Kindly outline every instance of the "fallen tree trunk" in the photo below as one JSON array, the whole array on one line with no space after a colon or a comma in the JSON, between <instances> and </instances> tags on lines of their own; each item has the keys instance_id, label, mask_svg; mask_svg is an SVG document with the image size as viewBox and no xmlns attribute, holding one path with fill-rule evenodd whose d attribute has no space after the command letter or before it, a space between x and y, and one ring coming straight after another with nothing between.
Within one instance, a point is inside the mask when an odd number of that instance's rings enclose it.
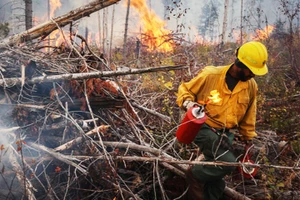
<instances>
[{"instance_id":1,"label":"fallen tree trunk","mask_svg":"<svg viewBox=\"0 0 300 200\"><path fill-rule=\"evenodd\" d=\"M1 42L0 43L0 49L4 48L8 46L12 46L38 38L42 36L45 37L55 30L59 28L57 26L62 27L71 23L81 18L88 16L93 13L99 10L114 4L120 1L121 0L95 0L95 1L71 11L66 14L48 21L34 27L19 34L11 36L5 39Z\"/></svg>"},{"instance_id":2,"label":"fallen tree trunk","mask_svg":"<svg viewBox=\"0 0 300 200\"><path fill-rule=\"evenodd\" d=\"M104 72L98 71L94 72L78 73L55 75L45 76L35 77L27 81L27 83L32 84L46 82L53 82L61 80L77 80L93 78L110 77L118 76L122 76L132 74L140 74L145 73L162 71L177 70L186 68L189 66L178 65L180 66L163 66L150 68L138 69L131 69L124 71L102 71ZM20 76L20 78L10 78L0 79L0 86L5 87L12 85L21 85L23 80Z\"/></svg>"}]
</instances>

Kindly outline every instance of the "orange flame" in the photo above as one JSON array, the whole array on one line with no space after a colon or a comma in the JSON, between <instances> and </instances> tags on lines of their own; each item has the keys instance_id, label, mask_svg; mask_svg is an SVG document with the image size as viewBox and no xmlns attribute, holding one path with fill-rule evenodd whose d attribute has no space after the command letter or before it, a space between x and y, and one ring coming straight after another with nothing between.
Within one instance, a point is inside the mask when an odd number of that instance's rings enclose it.
<instances>
[{"instance_id":1,"label":"orange flame","mask_svg":"<svg viewBox=\"0 0 300 200\"><path fill-rule=\"evenodd\" d=\"M150 11L147 5L145 0L131 0L131 6L133 6L138 12L140 16L143 26L143 32L145 36L144 41L148 47L150 51L156 50L164 52L172 51L173 50L173 46L171 42L170 43L171 38L170 36L171 32L170 30L166 30L164 27L166 23L157 16L154 12Z\"/></svg>"},{"instance_id":2,"label":"orange flame","mask_svg":"<svg viewBox=\"0 0 300 200\"><path fill-rule=\"evenodd\" d=\"M255 30L255 34L250 36L251 39L254 40L263 40L268 38L273 30L275 29L275 26L267 25L269 26L267 26L263 29L259 29Z\"/></svg>"},{"instance_id":3,"label":"orange flame","mask_svg":"<svg viewBox=\"0 0 300 200\"><path fill-rule=\"evenodd\" d=\"M62 43L63 39L63 37L58 30L57 30L51 33L49 37L50 37L50 39L52 46L54 43L57 47L58 46ZM61 4L60 0L50 0L50 12L49 14L50 18L54 17L55 11L59 8L60 8L62 4Z\"/></svg>"},{"instance_id":4,"label":"orange flame","mask_svg":"<svg viewBox=\"0 0 300 200\"><path fill-rule=\"evenodd\" d=\"M234 42L240 43L242 39L240 31L241 30L233 29L231 33L231 35L233 39L234 40L236 41Z\"/></svg>"},{"instance_id":5,"label":"orange flame","mask_svg":"<svg viewBox=\"0 0 300 200\"><path fill-rule=\"evenodd\" d=\"M62 5L60 1L61 0L50 0L50 17L53 17L56 10L57 9L61 7Z\"/></svg>"},{"instance_id":6,"label":"orange flame","mask_svg":"<svg viewBox=\"0 0 300 200\"><path fill-rule=\"evenodd\" d=\"M93 36L91 32L88 33L88 38L86 38L88 43L91 43L93 40Z\"/></svg>"},{"instance_id":7,"label":"orange flame","mask_svg":"<svg viewBox=\"0 0 300 200\"><path fill-rule=\"evenodd\" d=\"M40 23L38 22L40 21L38 17L34 16L33 15L32 21L34 26L35 26Z\"/></svg>"},{"instance_id":8,"label":"orange flame","mask_svg":"<svg viewBox=\"0 0 300 200\"><path fill-rule=\"evenodd\" d=\"M62 33L60 31L56 30L57 31L53 31L53 36L56 35L55 44L55 46L60 46L65 40Z\"/></svg>"}]
</instances>

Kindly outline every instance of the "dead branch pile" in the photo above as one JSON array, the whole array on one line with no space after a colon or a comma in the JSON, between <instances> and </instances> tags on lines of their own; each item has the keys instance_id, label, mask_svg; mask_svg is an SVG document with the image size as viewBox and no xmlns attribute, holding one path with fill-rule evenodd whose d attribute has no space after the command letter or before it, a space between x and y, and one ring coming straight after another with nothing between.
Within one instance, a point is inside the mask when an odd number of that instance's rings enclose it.
<instances>
[{"instance_id":1,"label":"dead branch pile","mask_svg":"<svg viewBox=\"0 0 300 200\"><path fill-rule=\"evenodd\" d=\"M0 121L1 127L18 127L14 129L7 129L1 128L1 163L3 183L1 195L7 198L17 198L24 196L29 199L69 199L73 197L81 199L93 197L98 199L131 196L138 198L152 190L144 187L142 174L151 174L147 168L151 163L141 165L133 161L129 162L118 161L113 158L119 155L133 155L142 156L138 149L134 151L103 144L107 141L117 141L132 144L147 145L149 149L155 139L140 119L133 105L143 110L144 106L129 102L127 89L114 80L105 78L91 78L72 80L62 78L55 82L50 82L46 78L39 82L29 82L35 77L80 73L110 70L104 59L97 56L89 50L85 52L79 47L68 48L62 45L54 50L39 51L31 46L21 47L9 47L1 52L1 78L3 82L0 99L2 116ZM157 116L164 120L171 121L168 117L153 110L152 115ZM17 78L21 84L9 80L13 78ZM101 159L93 157L103 155ZM145 191L137 193L141 188ZM14 158L13 162L7 158ZM16 174L18 179L13 179ZM88 156L84 158L79 157Z\"/></svg>"},{"instance_id":2,"label":"dead branch pile","mask_svg":"<svg viewBox=\"0 0 300 200\"><path fill-rule=\"evenodd\" d=\"M199 152L193 144L186 146L179 144L174 136L180 118L178 108L175 108L174 93L170 92L170 99L178 116L173 118L161 112L162 94L145 93L140 89L142 84L139 77L134 75L125 79L119 75L146 73L160 70L183 69L185 66L165 67L138 70L133 68L121 73L105 60L104 56L91 50L83 37L71 34L65 36L66 40L59 46L45 46L41 40L20 46L4 45L0 53L0 115L0 167L1 171L0 196L7 199L129 199L184 199L186 188L183 174L189 164L205 164L200 161L194 162L190 161L198 156ZM276 160L280 154L287 153L286 146L280 147L277 136L270 132L262 132L256 141L257 147L254 151L257 163L262 164L258 176L250 180L244 180L239 173L226 177L228 186L224 192L228 199L268 199L271 194L264 182L269 175L267 164L277 165ZM295 171L291 170L290 179L284 183L291 184L299 172L298 163L295 162ZM296 195L298 191L283 192L281 200ZM212 165L228 165L228 163L205 163ZM80 38L81 42L76 43L74 37ZM285 168L279 167L277 171L285 171ZM244 148L236 144L238 150ZM269 158L274 158L272 163Z\"/></svg>"}]
</instances>

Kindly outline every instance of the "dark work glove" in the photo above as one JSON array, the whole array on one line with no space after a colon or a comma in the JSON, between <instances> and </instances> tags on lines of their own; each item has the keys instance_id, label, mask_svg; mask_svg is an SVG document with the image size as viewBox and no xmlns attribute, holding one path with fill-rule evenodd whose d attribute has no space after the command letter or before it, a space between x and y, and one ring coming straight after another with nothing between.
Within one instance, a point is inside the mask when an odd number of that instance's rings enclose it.
<instances>
[{"instance_id":1,"label":"dark work glove","mask_svg":"<svg viewBox=\"0 0 300 200\"><path fill-rule=\"evenodd\" d=\"M233 149L232 145L231 144L227 135L223 133L224 134L221 134L219 141L220 147L226 150L228 150L232 151Z\"/></svg>"},{"instance_id":2,"label":"dark work glove","mask_svg":"<svg viewBox=\"0 0 300 200\"><path fill-rule=\"evenodd\" d=\"M243 143L248 146L252 146L253 143L252 140L247 140L243 139L243 137L242 136L238 136L236 135L234 139L235 141L239 141Z\"/></svg>"},{"instance_id":3,"label":"dark work glove","mask_svg":"<svg viewBox=\"0 0 300 200\"><path fill-rule=\"evenodd\" d=\"M249 149L254 145L252 140L245 140L241 138L243 137L239 136L235 136L235 140L238 141L242 142L245 146L245 149L248 150Z\"/></svg>"}]
</instances>

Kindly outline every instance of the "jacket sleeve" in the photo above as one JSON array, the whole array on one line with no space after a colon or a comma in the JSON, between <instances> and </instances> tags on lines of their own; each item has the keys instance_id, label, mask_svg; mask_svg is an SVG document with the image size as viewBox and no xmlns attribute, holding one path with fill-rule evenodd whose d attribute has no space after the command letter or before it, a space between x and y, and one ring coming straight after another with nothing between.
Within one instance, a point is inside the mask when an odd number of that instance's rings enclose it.
<instances>
[{"instance_id":1,"label":"jacket sleeve","mask_svg":"<svg viewBox=\"0 0 300 200\"><path fill-rule=\"evenodd\" d=\"M251 89L251 86L250 88L252 95L250 98L249 106L245 114L243 119L239 124L239 132L242 136L241 140L251 140L258 135L256 134L255 129L256 118L257 96L257 91L258 89L256 84L255 82Z\"/></svg>"},{"instance_id":2,"label":"jacket sleeve","mask_svg":"<svg viewBox=\"0 0 300 200\"><path fill-rule=\"evenodd\" d=\"M204 75L200 72L198 75L188 82L185 82L180 85L178 89L177 98L176 102L180 108L183 108L183 105L184 101L189 100L196 102L197 100L197 95L201 88L204 83L205 79Z\"/></svg>"}]
</instances>

